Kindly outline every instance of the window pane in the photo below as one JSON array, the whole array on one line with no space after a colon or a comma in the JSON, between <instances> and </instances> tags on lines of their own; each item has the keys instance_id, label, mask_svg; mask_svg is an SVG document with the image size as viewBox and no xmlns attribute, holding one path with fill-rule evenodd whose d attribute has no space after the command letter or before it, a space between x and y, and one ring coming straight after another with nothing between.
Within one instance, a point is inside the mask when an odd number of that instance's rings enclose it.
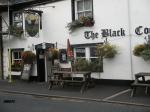
<instances>
[{"instance_id":1,"label":"window pane","mask_svg":"<svg viewBox=\"0 0 150 112\"><path fill-rule=\"evenodd\" d=\"M22 21L22 14L17 12L18 13L14 13L14 21Z\"/></svg>"},{"instance_id":2,"label":"window pane","mask_svg":"<svg viewBox=\"0 0 150 112\"><path fill-rule=\"evenodd\" d=\"M76 57L85 57L85 48L76 48Z\"/></svg>"},{"instance_id":3,"label":"window pane","mask_svg":"<svg viewBox=\"0 0 150 112\"><path fill-rule=\"evenodd\" d=\"M77 11L83 11L83 1L77 1Z\"/></svg>"},{"instance_id":4,"label":"window pane","mask_svg":"<svg viewBox=\"0 0 150 112\"><path fill-rule=\"evenodd\" d=\"M79 19L84 16L84 12L80 12L79 14L78 12L78 17Z\"/></svg>"},{"instance_id":5,"label":"window pane","mask_svg":"<svg viewBox=\"0 0 150 112\"><path fill-rule=\"evenodd\" d=\"M84 0L84 10L92 10L92 0Z\"/></svg>"},{"instance_id":6,"label":"window pane","mask_svg":"<svg viewBox=\"0 0 150 112\"><path fill-rule=\"evenodd\" d=\"M90 57L97 57L96 52L96 47L91 47L90 50Z\"/></svg>"},{"instance_id":7,"label":"window pane","mask_svg":"<svg viewBox=\"0 0 150 112\"><path fill-rule=\"evenodd\" d=\"M22 28L23 24L22 26L22 22L15 22L14 25L19 28Z\"/></svg>"},{"instance_id":8,"label":"window pane","mask_svg":"<svg viewBox=\"0 0 150 112\"><path fill-rule=\"evenodd\" d=\"M18 55L19 55L18 58L21 59L21 53L23 52L19 52Z\"/></svg>"},{"instance_id":9,"label":"window pane","mask_svg":"<svg viewBox=\"0 0 150 112\"><path fill-rule=\"evenodd\" d=\"M92 17L92 11L86 11L85 14L86 17Z\"/></svg>"},{"instance_id":10,"label":"window pane","mask_svg":"<svg viewBox=\"0 0 150 112\"><path fill-rule=\"evenodd\" d=\"M13 55L14 53L14 59L18 59L18 52L14 52Z\"/></svg>"}]
</instances>

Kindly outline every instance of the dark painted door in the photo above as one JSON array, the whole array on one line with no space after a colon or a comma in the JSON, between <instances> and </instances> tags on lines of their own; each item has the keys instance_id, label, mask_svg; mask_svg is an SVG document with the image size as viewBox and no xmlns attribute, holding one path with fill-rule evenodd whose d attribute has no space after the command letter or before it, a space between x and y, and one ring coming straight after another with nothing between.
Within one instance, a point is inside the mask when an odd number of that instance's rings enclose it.
<instances>
[{"instance_id":1,"label":"dark painted door","mask_svg":"<svg viewBox=\"0 0 150 112\"><path fill-rule=\"evenodd\" d=\"M44 54L44 50L42 49L38 49L36 50L37 58L37 70L38 76L38 80L41 82L45 81L45 63Z\"/></svg>"}]
</instances>

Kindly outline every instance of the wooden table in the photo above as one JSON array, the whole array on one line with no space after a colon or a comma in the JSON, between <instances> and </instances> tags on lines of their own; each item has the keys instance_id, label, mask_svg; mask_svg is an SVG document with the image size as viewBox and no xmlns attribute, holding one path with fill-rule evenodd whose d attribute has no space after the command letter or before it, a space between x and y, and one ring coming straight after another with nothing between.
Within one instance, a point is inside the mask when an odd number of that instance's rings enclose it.
<instances>
[{"instance_id":1,"label":"wooden table","mask_svg":"<svg viewBox=\"0 0 150 112\"><path fill-rule=\"evenodd\" d=\"M65 83L80 83L81 85L81 87L80 92L82 93L87 89L89 85L92 81L91 74L91 72L81 71L76 72L66 71L54 71L52 76L50 77L49 82L49 89L52 89L53 85L58 85L64 87ZM78 74L80 74L83 76L81 77L75 77L73 76Z\"/></svg>"},{"instance_id":2,"label":"wooden table","mask_svg":"<svg viewBox=\"0 0 150 112\"><path fill-rule=\"evenodd\" d=\"M133 96L135 94L137 86L138 87L145 87L145 93L147 94L148 93L148 89L150 86L150 82L145 79L145 77L148 77L146 76L150 77L150 73L142 72L135 74L135 80L131 85L132 89L131 96ZM140 79L141 77L141 81Z\"/></svg>"}]
</instances>

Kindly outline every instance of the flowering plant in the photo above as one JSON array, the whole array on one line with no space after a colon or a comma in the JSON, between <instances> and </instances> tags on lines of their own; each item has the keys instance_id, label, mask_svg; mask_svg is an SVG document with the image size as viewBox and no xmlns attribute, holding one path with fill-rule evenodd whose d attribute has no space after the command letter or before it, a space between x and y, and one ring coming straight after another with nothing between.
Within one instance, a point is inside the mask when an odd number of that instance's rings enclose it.
<instances>
[{"instance_id":1,"label":"flowering plant","mask_svg":"<svg viewBox=\"0 0 150 112\"><path fill-rule=\"evenodd\" d=\"M95 22L94 22L93 18L88 16L89 17L82 16L84 17L81 17L77 20L73 21L69 23L68 22L67 28L68 26L69 31L71 31L71 32L80 27L89 27L93 26Z\"/></svg>"},{"instance_id":2,"label":"flowering plant","mask_svg":"<svg viewBox=\"0 0 150 112\"><path fill-rule=\"evenodd\" d=\"M133 53L136 57L137 56L141 57L146 61L150 60L150 37L148 37L148 39L146 38L144 39L147 39L146 42L146 43L136 45L134 48Z\"/></svg>"},{"instance_id":3,"label":"flowering plant","mask_svg":"<svg viewBox=\"0 0 150 112\"><path fill-rule=\"evenodd\" d=\"M22 69L22 62L20 61L15 61L11 66L11 70L14 71L21 71Z\"/></svg>"},{"instance_id":4,"label":"flowering plant","mask_svg":"<svg viewBox=\"0 0 150 112\"><path fill-rule=\"evenodd\" d=\"M33 62L34 62L36 57L34 53L31 51L24 51L22 54L22 59L24 64L33 64Z\"/></svg>"}]
</instances>

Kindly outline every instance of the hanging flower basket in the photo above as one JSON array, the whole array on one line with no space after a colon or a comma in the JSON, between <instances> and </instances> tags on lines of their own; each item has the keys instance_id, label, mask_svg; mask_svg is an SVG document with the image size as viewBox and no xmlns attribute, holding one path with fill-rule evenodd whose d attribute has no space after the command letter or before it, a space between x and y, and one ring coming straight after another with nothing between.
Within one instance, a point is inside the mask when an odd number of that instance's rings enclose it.
<instances>
[{"instance_id":1,"label":"hanging flower basket","mask_svg":"<svg viewBox=\"0 0 150 112\"><path fill-rule=\"evenodd\" d=\"M51 60L58 59L59 51L58 49L53 48L49 48L47 53L48 55L48 59Z\"/></svg>"},{"instance_id":2,"label":"hanging flower basket","mask_svg":"<svg viewBox=\"0 0 150 112\"><path fill-rule=\"evenodd\" d=\"M69 23L68 24L67 26L70 32L71 32L77 29L77 28L84 27L89 27L93 26L95 22L92 17L83 17L85 16L82 17L77 20L73 21Z\"/></svg>"},{"instance_id":3,"label":"hanging flower basket","mask_svg":"<svg viewBox=\"0 0 150 112\"><path fill-rule=\"evenodd\" d=\"M101 44L97 46L97 54L99 57L106 58L111 58L115 57L115 56L117 53L117 47L114 45L107 43L105 44Z\"/></svg>"},{"instance_id":4,"label":"hanging flower basket","mask_svg":"<svg viewBox=\"0 0 150 112\"><path fill-rule=\"evenodd\" d=\"M141 57L146 61L150 60L150 39L147 39L149 40L145 43L136 45L134 48L133 53L136 57L137 56Z\"/></svg>"},{"instance_id":5,"label":"hanging flower basket","mask_svg":"<svg viewBox=\"0 0 150 112\"><path fill-rule=\"evenodd\" d=\"M22 37L23 32L23 28L22 27L18 27L14 25L12 27L11 25L9 29L10 31L10 35L14 36L15 37L20 37L18 38Z\"/></svg>"},{"instance_id":6,"label":"hanging flower basket","mask_svg":"<svg viewBox=\"0 0 150 112\"><path fill-rule=\"evenodd\" d=\"M22 59L24 64L33 64L34 60L35 62L36 56L32 51L24 51L22 54Z\"/></svg>"}]
</instances>

